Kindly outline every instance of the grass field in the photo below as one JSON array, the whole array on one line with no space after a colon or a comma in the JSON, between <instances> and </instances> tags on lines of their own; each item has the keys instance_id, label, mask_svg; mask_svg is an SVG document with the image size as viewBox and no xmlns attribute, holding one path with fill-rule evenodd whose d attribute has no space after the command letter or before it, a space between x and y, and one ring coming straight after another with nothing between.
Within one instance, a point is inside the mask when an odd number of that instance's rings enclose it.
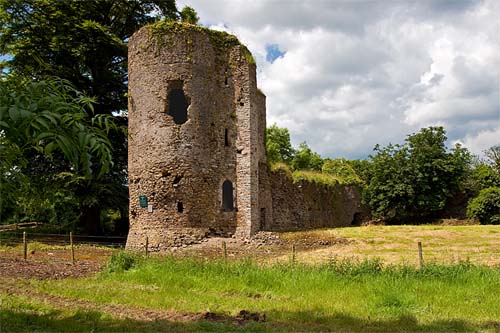
<instances>
[{"instance_id":1,"label":"grass field","mask_svg":"<svg viewBox=\"0 0 500 333\"><path fill-rule=\"evenodd\" d=\"M320 230L286 233L281 236L290 242L297 241L300 245L300 240L307 239L338 240L347 240L334 245L317 249L299 251L297 257L299 261L310 263L324 263L334 256L345 258L379 258L387 263L399 263L417 265L418 261L417 242L421 241L423 245L424 258L425 262L431 262L449 264L461 261L468 261L479 264L494 265L500 265L500 225L474 225L460 226L422 225L420 226L374 226Z\"/></svg>"},{"instance_id":2,"label":"grass field","mask_svg":"<svg viewBox=\"0 0 500 333\"><path fill-rule=\"evenodd\" d=\"M478 226L456 227L430 226L410 227L403 226L347 228L283 234L282 238L292 243L318 240L348 240L319 248L299 248L296 263L290 262L288 254L280 253L278 257L253 259L237 258L231 260L154 256L146 258L117 251L107 269L94 276L82 278L52 279L0 278L0 332L131 332L197 332L201 331L224 332L342 331L397 332L500 332L500 267L498 263L498 226ZM416 240L423 241L426 266L422 269L416 268Z\"/></svg>"}]
</instances>

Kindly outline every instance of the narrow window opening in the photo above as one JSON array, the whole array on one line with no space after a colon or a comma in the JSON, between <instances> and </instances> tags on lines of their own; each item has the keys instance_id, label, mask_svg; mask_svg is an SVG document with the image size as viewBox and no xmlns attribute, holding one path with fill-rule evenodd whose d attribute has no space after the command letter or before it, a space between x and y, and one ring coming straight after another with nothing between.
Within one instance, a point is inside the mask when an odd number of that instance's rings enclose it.
<instances>
[{"instance_id":1,"label":"narrow window opening","mask_svg":"<svg viewBox=\"0 0 500 333\"><path fill-rule=\"evenodd\" d=\"M188 118L187 115L187 110L189 103L185 95L183 90L178 88L174 88L169 91L168 98L168 114L172 116L175 123L178 124L182 124L186 122Z\"/></svg>"},{"instance_id":2,"label":"narrow window opening","mask_svg":"<svg viewBox=\"0 0 500 333\"><path fill-rule=\"evenodd\" d=\"M225 129L224 136L224 140L226 148L227 147L230 145L229 142L229 138L228 129Z\"/></svg>"},{"instance_id":3,"label":"narrow window opening","mask_svg":"<svg viewBox=\"0 0 500 333\"><path fill-rule=\"evenodd\" d=\"M222 207L223 211L232 211L234 210L234 206L233 201L234 200L233 195L233 185L229 180L225 180L222 186Z\"/></svg>"},{"instance_id":4,"label":"narrow window opening","mask_svg":"<svg viewBox=\"0 0 500 333\"><path fill-rule=\"evenodd\" d=\"M183 203L180 201L178 201L177 205L177 209L179 213L182 213L184 209L183 207Z\"/></svg>"},{"instance_id":5,"label":"narrow window opening","mask_svg":"<svg viewBox=\"0 0 500 333\"><path fill-rule=\"evenodd\" d=\"M228 79L228 70L226 69L224 73L224 84L227 88L229 86Z\"/></svg>"}]
</instances>

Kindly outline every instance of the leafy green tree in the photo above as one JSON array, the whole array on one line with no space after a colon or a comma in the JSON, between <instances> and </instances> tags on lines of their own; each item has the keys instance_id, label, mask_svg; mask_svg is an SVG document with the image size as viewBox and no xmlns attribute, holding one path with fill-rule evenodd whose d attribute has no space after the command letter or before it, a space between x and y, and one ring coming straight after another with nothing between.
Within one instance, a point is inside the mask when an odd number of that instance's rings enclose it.
<instances>
[{"instance_id":1,"label":"leafy green tree","mask_svg":"<svg viewBox=\"0 0 500 333\"><path fill-rule=\"evenodd\" d=\"M69 80L79 90L97 99L93 112L108 114L126 109L127 75L127 40L139 27L163 18L174 20L179 16L174 0L102 0L80 1L36 0L0 1L0 54L7 54L12 58L5 63L12 75L25 78L54 76Z\"/></svg>"},{"instance_id":2,"label":"leafy green tree","mask_svg":"<svg viewBox=\"0 0 500 333\"><path fill-rule=\"evenodd\" d=\"M318 153L312 151L310 147L308 146L306 142L302 142L299 147L296 151L292 161L291 165L294 170L310 170L321 171L322 165L323 165L323 161L321 157Z\"/></svg>"},{"instance_id":3,"label":"leafy green tree","mask_svg":"<svg viewBox=\"0 0 500 333\"><path fill-rule=\"evenodd\" d=\"M267 159L269 164L273 164L280 163L290 164L292 160L295 153L290 141L290 135L288 129L284 128L280 128L275 124L274 124L266 129L266 143Z\"/></svg>"},{"instance_id":4,"label":"leafy green tree","mask_svg":"<svg viewBox=\"0 0 500 333\"><path fill-rule=\"evenodd\" d=\"M371 162L367 160L361 160L357 159L359 160L350 160L348 161L351 166L356 174L360 177L364 184L368 184L370 182L371 176Z\"/></svg>"},{"instance_id":5,"label":"leafy green tree","mask_svg":"<svg viewBox=\"0 0 500 333\"><path fill-rule=\"evenodd\" d=\"M65 187L67 178L88 180L93 179L102 179L112 166L111 144L107 134L118 129L110 115L96 115L89 119L87 110L92 110L92 100L84 96L65 80L47 80L19 85L15 90L4 81L0 81L0 193L0 218L2 222L24 217L39 219L47 209L55 219L55 200L78 203L78 199L72 196L72 190Z\"/></svg>"},{"instance_id":6,"label":"leafy green tree","mask_svg":"<svg viewBox=\"0 0 500 333\"><path fill-rule=\"evenodd\" d=\"M472 170L467 180L467 186L469 190L478 196L469 201L467 208L467 217L479 220L481 224L500 224L500 146L494 146L485 151L486 160L478 163Z\"/></svg>"},{"instance_id":7,"label":"leafy green tree","mask_svg":"<svg viewBox=\"0 0 500 333\"><path fill-rule=\"evenodd\" d=\"M471 200L467 208L467 213L468 217L479 220L481 224L500 224L500 187L490 187L482 190L477 197Z\"/></svg>"},{"instance_id":8,"label":"leafy green tree","mask_svg":"<svg viewBox=\"0 0 500 333\"><path fill-rule=\"evenodd\" d=\"M465 190L466 190L474 195L478 195L480 191L486 188L491 187L500 187L500 175L491 165L484 163L480 162L470 169L464 183Z\"/></svg>"},{"instance_id":9,"label":"leafy green tree","mask_svg":"<svg viewBox=\"0 0 500 333\"><path fill-rule=\"evenodd\" d=\"M374 150L375 154L370 156L372 162L370 182L364 195L372 208L374 215L391 220L424 219L431 218L444 208L446 202L459 188L471 159L470 155L467 150L458 145L449 152L445 146L446 139L445 130L441 127L422 128L419 133L409 135L404 145L390 145L384 148L377 145Z\"/></svg>"},{"instance_id":10,"label":"leafy green tree","mask_svg":"<svg viewBox=\"0 0 500 333\"><path fill-rule=\"evenodd\" d=\"M99 0L77 1L41 0L19 0L17 1L0 1L0 55L8 55L8 60L3 62L1 70L6 67L11 81L22 80L42 80L47 76L55 76L68 80L80 91L96 99L92 109L87 107L88 120L98 114L115 115L114 123L118 126L127 126L127 118L119 116L127 109L127 42L130 36L143 25L162 19L169 20L183 20L194 23L198 17L192 8L185 8L179 13L174 0ZM127 180L127 148L126 135L122 132L115 131L108 133L114 162L105 174L92 173L90 177L80 175L69 182L75 190L74 195L78 196L81 223L89 225L89 232L94 232L102 214L102 209L110 208L119 210L122 217L120 226L125 230L127 223L128 190L126 186ZM31 156L38 161L36 169L30 161L31 174L37 172L40 178L57 169L55 159L49 160L39 156Z\"/></svg>"}]
</instances>

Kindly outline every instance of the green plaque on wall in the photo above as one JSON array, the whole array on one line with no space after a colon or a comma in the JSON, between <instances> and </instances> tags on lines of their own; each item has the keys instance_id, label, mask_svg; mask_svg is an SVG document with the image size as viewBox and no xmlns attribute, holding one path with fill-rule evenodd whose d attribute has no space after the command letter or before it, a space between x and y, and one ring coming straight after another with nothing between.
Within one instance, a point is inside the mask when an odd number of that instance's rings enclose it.
<instances>
[{"instance_id":1,"label":"green plaque on wall","mask_svg":"<svg viewBox=\"0 0 500 333\"><path fill-rule=\"evenodd\" d=\"M142 208L146 208L148 207L148 203L147 196L143 195L142 195L138 197L140 198L139 199L140 207Z\"/></svg>"}]
</instances>

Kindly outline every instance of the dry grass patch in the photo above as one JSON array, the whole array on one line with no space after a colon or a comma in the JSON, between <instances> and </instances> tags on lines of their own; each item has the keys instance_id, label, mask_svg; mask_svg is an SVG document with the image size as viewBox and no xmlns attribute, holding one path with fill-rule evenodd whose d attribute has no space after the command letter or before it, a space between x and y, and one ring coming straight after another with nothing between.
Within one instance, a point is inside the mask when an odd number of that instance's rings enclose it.
<instances>
[{"instance_id":1,"label":"dry grass patch","mask_svg":"<svg viewBox=\"0 0 500 333\"><path fill-rule=\"evenodd\" d=\"M297 242L297 260L310 263L323 263L333 257L352 258L379 258L388 263L405 263L417 265L418 261L417 252L417 242L422 241L424 252L424 259L429 262L450 263L466 260L479 264L500 265L500 226L489 226L477 225L455 226L422 225L420 226L370 226L332 229L287 233L281 236L289 242ZM301 239L311 239L322 240L341 239L345 241L335 243L330 246L313 249L301 248Z\"/></svg>"}]
</instances>

